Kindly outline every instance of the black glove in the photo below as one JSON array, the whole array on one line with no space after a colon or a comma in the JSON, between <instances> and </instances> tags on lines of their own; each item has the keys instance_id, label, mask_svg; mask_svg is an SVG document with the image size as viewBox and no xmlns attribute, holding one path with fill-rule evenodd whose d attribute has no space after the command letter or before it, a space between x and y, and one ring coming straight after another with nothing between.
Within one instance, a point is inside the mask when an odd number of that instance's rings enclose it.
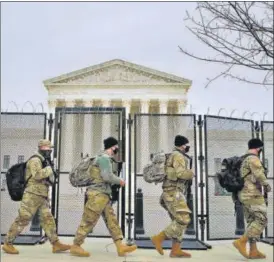
<instances>
[{"instance_id":1,"label":"black glove","mask_svg":"<svg viewBox=\"0 0 274 262\"><path fill-rule=\"evenodd\" d=\"M44 168L48 166L51 166L51 163L49 159L45 159L42 163L42 167Z\"/></svg>"},{"instance_id":2,"label":"black glove","mask_svg":"<svg viewBox=\"0 0 274 262\"><path fill-rule=\"evenodd\" d=\"M42 164L44 169L45 167L50 166L52 169L53 174L54 178L55 179L50 179L49 177L46 179L47 181L50 185L54 185L55 184L56 176L56 171L55 173L53 164L50 159L46 158L45 159Z\"/></svg>"},{"instance_id":3,"label":"black glove","mask_svg":"<svg viewBox=\"0 0 274 262\"><path fill-rule=\"evenodd\" d=\"M119 200L119 190L121 186L119 185L115 185L117 184L111 186L111 188L112 194L111 192L111 197L112 203L113 203Z\"/></svg>"},{"instance_id":4,"label":"black glove","mask_svg":"<svg viewBox=\"0 0 274 262\"><path fill-rule=\"evenodd\" d=\"M271 186L269 184L264 186L264 190L267 192L271 192Z\"/></svg>"}]
</instances>

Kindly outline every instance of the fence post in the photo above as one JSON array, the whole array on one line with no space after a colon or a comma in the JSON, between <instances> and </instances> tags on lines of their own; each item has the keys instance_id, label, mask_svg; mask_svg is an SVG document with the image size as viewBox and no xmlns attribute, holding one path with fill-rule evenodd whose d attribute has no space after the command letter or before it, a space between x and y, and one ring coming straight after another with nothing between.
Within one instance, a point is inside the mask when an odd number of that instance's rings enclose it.
<instances>
[{"instance_id":1,"label":"fence post","mask_svg":"<svg viewBox=\"0 0 274 262\"><path fill-rule=\"evenodd\" d=\"M143 234L145 233L143 223L143 196L142 189L140 188L138 188L138 192L136 194L136 221L136 229L135 227L136 234Z\"/></svg>"},{"instance_id":2,"label":"fence post","mask_svg":"<svg viewBox=\"0 0 274 262\"><path fill-rule=\"evenodd\" d=\"M128 201L128 216L127 220L128 226L128 237L127 244L129 245L133 245L133 240L131 236L131 231L133 222L132 213L132 207L131 203L132 199L132 186L131 173L132 175L131 168L132 157L131 152L132 147L131 149L132 140L131 142L132 127L133 121L130 114L128 114L127 126L128 128L128 153L127 157L128 163Z\"/></svg>"},{"instance_id":3,"label":"fence post","mask_svg":"<svg viewBox=\"0 0 274 262\"><path fill-rule=\"evenodd\" d=\"M199 175L200 181L199 186L200 190L201 202L201 212L199 221L200 225L201 233L201 240L204 241L205 229L205 219L206 215L204 213L204 189L205 185L203 177L203 163L204 159L203 150L203 138L202 134L203 128L202 130L203 124L202 116L200 114L198 117L198 122L197 122L199 130L198 135L199 133L199 158L198 156L199 164ZM205 146L206 144L206 133L205 135Z\"/></svg>"},{"instance_id":4,"label":"fence post","mask_svg":"<svg viewBox=\"0 0 274 262\"><path fill-rule=\"evenodd\" d=\"M56 213L55 207L56 193L55 186L56 185L52 186L51 204L51 211L53 215L54 217L55 215L55 211ZM50 115L48 122L49 128L49 132L48 137L49 141L52 141L52 137L53 125L54 121L53 119L53 115L51 112ZM56 150L56 149L57 148L53 149Z\"/></svg>"},{"instance_id":5,"label":"fence post","mask_svg":"<svg viewBox=\"0 0 274 262\"><path fill-rule=\"evenodd\" d=\"M195 235L194 222L194 218L193 201L192 186L193 180L191 180L187 182L187 193L186 191L187 196L186 197L187 201L187 205L191 211L192 211L190 215L190 219L191 219L189 224L186 230L186 234L191 235ZM191 165L189 166L191 170L193 166L193 160L191 156L189 163Z\"/></svg>"},{"instance_id":6,"label":"fence post","mask_svg":"<svg viewBox=\"0 0 274 262\"><path fill-rule=\"evenodd\" d=\"M187 205L192 212L190 215L191 220L187 228L185 233L189 235L195 235L196 233L194 227L194 213L195 213L193 209L193 196L192 191L187 198Z\"/></svg>"},{"instance_id":7,"label":"fence post","mask_svg":"<svg viewBox=\"0 0 274 262\"><path fill-rule=\"evenodd\" d=\"M245 231L244 215L243 208L243 207L239 200L238 199L235 203L236 222L236 226L235 235L243 235Z\"/></svg>"}]
</instances>

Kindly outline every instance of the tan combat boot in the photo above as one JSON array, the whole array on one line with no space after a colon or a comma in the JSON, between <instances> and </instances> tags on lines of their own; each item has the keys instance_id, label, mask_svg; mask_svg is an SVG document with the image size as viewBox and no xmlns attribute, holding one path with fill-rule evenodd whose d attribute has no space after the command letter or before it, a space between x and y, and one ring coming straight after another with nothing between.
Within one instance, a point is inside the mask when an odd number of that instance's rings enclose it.
<instances>
[{"instance_id":1,"label":"tan combat boot","mask_svg":"<svg viewBox=\"0 0 274 262\"><path fill-rule=\"evenodd\" d=\"M164 232L163 231L161 232L157 235L152 236L151 239L152 242L159 254L164 255L164 252L162 246L163 241L166 239L166 236Z\"/></svg>"},{"instance_id":2,"label":"tan combat boot","mask_svg":"<svg viewBox=\"0 0 274 262\"><path fill-rule=\"evenodd\" d=\"M249 257L246 250L246 246L248 239L248 237L244 235L243 236L233 242L234 247L240 252L240 254L246 258L250 258Z\"/></svg>"},{"instance_id":3,"label":"tan combat boot","mask_svg":"<svg viewBox=\"0 0 274 262\"><path fill-rule=\"evenodd\" d=\"M72 245L70 249L70 254L74 256L85 257L89 257L90 255L90 253L84 250L81 246L77 245Z\"/></svg>"},{"instance_id":4,"label":"tan combat boot","mask_svg":"<svg viewBox=\"0 0 274 262\"><path fill-rule=\"evenodd\" d=\"M250 243L250 247L249 258L252 259L262 259L266 258L266 255L260 252L257 248L256 242L254 243Z\"/></svg>"},{"instance_id":5,"label":"tan combat boot","mask_svg":"<svg viewBox=\"0 0 274 262\"><path fill-rule=\"evenodd\" d=\"M118 256L125 256L126 253L129 253L135 251L137 248L137 246L135 245L130 246L123 244L121 240L117 240L116 242L115 240L115 244L117 249Z\"/></svg>"},{"instance_id":6,"label":"tan combat boot","mask_svg":"<svg viewBox=\"0 0 274 262\"><path fill-rule=\"evenodd\" d=\"M71 247L70 245L63 244L58 241L52 244L52 251L53 253L57 253L69 250Z\"/></svg>"},{"instance_id":7,"label":"tan combat boot","mask_svg":"<svg viewBox=\"0 0 274 262\"><path fill-rule=\"evenodd\" d=\"M9 254L19 254L19 252L12 244L4 243L3 247L2 245L2 250Z\"/></svg>"},{"instance_id":8,"label":"tan combat boot","mask_svg":"<svg viewBox=\"0 0 274 262\"><path fill-rule=\"evenodd\" d=\"M170 257L174 258L178 258L183 257L190 258L191 256L192 255L188 253L181 250L181 246L180 248L181 243L177 242L174 241L172 245L172 249L170 253Z\"/></svg>"}]
</instances>

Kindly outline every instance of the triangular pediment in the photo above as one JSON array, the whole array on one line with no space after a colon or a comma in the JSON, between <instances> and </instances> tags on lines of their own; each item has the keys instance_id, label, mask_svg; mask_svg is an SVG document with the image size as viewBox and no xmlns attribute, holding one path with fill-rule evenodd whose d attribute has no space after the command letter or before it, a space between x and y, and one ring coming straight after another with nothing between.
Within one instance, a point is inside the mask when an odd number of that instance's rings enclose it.
<instances>
[{"instance_id":1,"label":"triangular pediment","mask_svg":"<svg viewBox=\"0 0 274 262\"><path fill-rule=\"evenodd\" d=\"M183 84L191 84L191 81L186 79L169 74L142 66L121 60L112 60L107 62L86 68L79 70L44 81L44 85L57 84L66 84L70 85L79 84L163 84L167 83L172 84L172 83Z\"/></svg>"}]
</instances>

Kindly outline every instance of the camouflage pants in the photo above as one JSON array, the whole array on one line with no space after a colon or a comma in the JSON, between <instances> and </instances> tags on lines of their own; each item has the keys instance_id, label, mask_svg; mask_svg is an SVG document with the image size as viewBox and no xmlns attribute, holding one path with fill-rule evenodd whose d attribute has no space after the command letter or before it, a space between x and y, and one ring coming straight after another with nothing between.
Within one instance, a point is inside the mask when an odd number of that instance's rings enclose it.
<instances>
[{"instance_id":1,"label":"camouflage pants","mask_svg":"<svg viewBox=\"0 0 274 262\"><path fill-rule=\"evenodd\" d=\"M257 205L249 205L243 204L244 215L247 222L247 227L245 233L245 234L249 239L250 242L254 242L259 240L261 235L267 224L267 209L265 204Z\"/></svg>"},{"instance_id":2,"label":"camouflage pants","mask_svg":"<svg viewBox=\"0 0 274 262\"><path fill-rule=\"evenodd\" d=\"M38 210L39 212L40 224L48 237L51 243L58 241L58 237L56 233L56 226L55 221L49 208L49 203L47 198L29 193L25 192L22 199L18 213L19 213L18 217L16 218L14 222L11 226L7 234L5 239L5 243L12 243L15 239L23 230L30 222Z\"/></svg>"},{"instance_id":3,"label":"camouflage pants","mask_svg":"<svg viewBox=\"0 0 274 262\"><path fill-rule=\"evenodd\" d=\"M182 242L184 232L190 222L190 215L189 215L191 212L186 203L186 201L182 193L170 192L163 192L160 199L160 203L163 208L168 211L168 213L172 221L170 225L165 228L164 232L167 237L174 240L178 242Z\"/></svg>"},{"instance_id":4,"label":"camouflage pants","mask_svg":"<svg viewBox=\"0 0 274 262\"><path fill-rule=\"evenodd\" d=\"M77 230L74 240L74 245L79 245L83 244L84 240L87 236L93 229L97 223L101 214L107 227L114 241L121 239L123 239L123 235L117 219L114 213L114 211L110 203L110 197L107 195L97 191L89 191L87 194L88 199L85 205L84 211L80 225Z\"/></svg>"}]
</instances>

